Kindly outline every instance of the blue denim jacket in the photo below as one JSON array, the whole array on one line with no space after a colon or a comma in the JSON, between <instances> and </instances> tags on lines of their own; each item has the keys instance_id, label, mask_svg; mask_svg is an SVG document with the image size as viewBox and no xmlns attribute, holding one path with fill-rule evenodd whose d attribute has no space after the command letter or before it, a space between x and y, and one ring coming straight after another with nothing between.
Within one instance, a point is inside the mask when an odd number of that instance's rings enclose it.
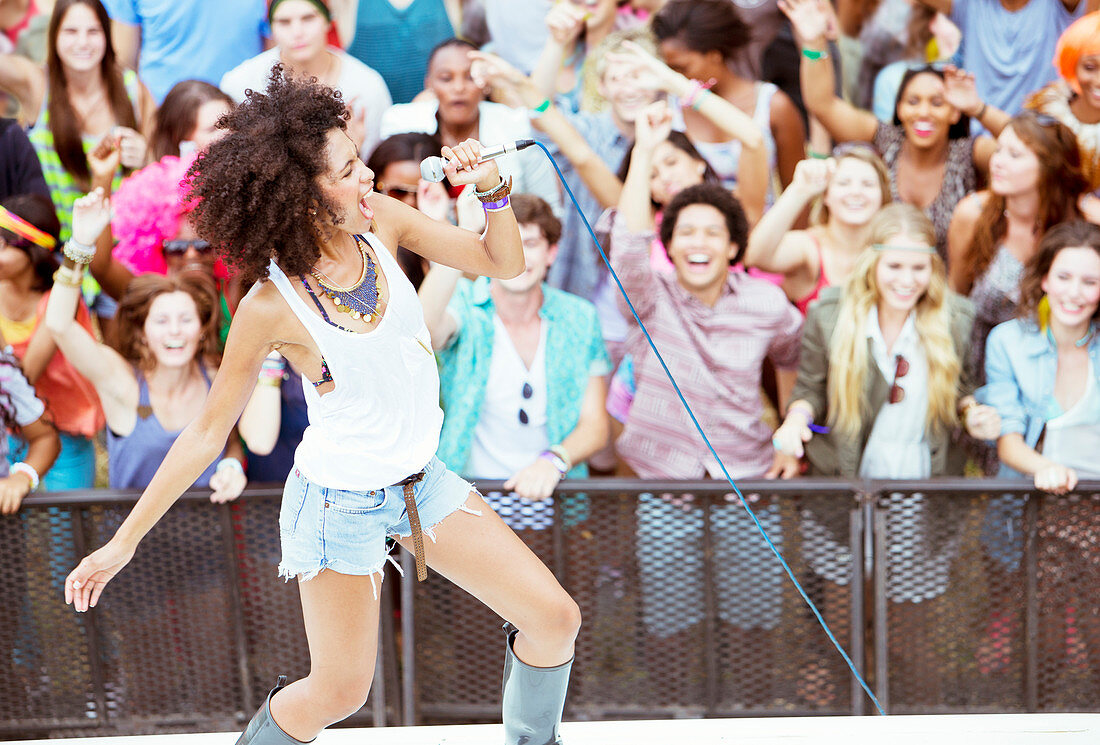
<instances>
[{"instance_id":1,"label":"blue denim jacket","mask_svg":"<svg viewBox=\"0 0 1100 745\"><path fill-rule=\"evenodd\" d=\"M978 402L996 407L1001 419L1001 434L1018 433L1022 435L1027 446L1035 448L1047 419L1048 402L1053 391L1057 366L1057 351L1034 321L1015 319L996 326L987 337L985 363L986 385L976 392ZM1100 341L1094 333L1088 347L1093 373L1100 374ZM1000 477L1020 477L1018 473L1002 464Z\"/></svg>"}]
</instances>

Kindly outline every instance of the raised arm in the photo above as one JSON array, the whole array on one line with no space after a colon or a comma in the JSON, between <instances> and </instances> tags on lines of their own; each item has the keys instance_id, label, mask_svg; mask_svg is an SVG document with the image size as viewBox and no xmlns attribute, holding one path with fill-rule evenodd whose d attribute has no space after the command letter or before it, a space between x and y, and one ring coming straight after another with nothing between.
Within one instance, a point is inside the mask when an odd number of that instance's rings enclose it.
<instances>
[{"instance_id":1,"label":"raised arm","mask_svg":"<svg viewBox=\"0 0 1100 745\"><path fill-rule=\"evenodd\" d=\"M475 77L506 93L507 97L530 110L532 126L548 136L571 163L584 183L604 208L617 204L621 193L622 183L573 125L564 113L553 104L551 97L545 95L531 79L496 55L472 51L468 55L474 62L473 72Z\"/></svg>"},{"instance_id":2,"label":"raised arm","mask_svg":"<svg viewBox=\"0 0 1100 745\"><path fill-rule=\"evenodd\" d=\"M835 165L833 160L804 159L797 164L793 182L783 192L751 232L744 259L746 265L756 267L768 272L784 274L787 278L808 265L812 241L805 231L794 231L793 227L808 205L826 189Z\"/></svg>"},{"instance_id":3,"label":"raised arm","mask_svg":"<svg viewBox=\"0 0 1100 745\"><path fill-rule=\"evenodd\" d=\"M569 2L560 2L552 5L545 19L548 32L545 43L531 75L531 79L543 98L553 99L558 94L557 87L558 76L568 56L576 47L578 39L585 28L585 10Z\"/></svg>"},{"instance_id":4,"label":"raised arm","mask_svg":"<svg viewBox=\"0 0 1100 745\"><path fill-rule=\"evenodd\" d=\"M113 349L96 341L89 331L75 321L85 263L78 264L66 257L58 273L46 307L45 324L57 346L77 371L93 385L101 401L108 426L117 433L126 434L133 428L138 396L138 386L129 364ZM110 207L102 190L97 189L90 194L78 199L73 208L73 237L70 244L92 246L109 219Z\"/></svg>"},{"instance_id":5,"label":"raised arm","mask_svg":"<svg viewBox=\"0 0 1100 745\"><path fill-rule=\"evenodd\" d=\"M95 606L106 584L128 563L140 541L181 495L221 452L252 391L265 356L271 352L276 343L272 335L272 319L287 311L280 298L258 293L245 298L239 306L231 328L222 362L202 409L195 418L180 434L135 506L108 543L85 558L65 581L65 597L79 612Z\"/></svg>"},{"instance_id":6,"label":"raised arm","mask_svg":"<svg viewBox=\"0 0 1100 745\"><path fill-rule=\"evenodd\" d=\"M385 243L391 246L403 246L423 257L470 273L506 279L518 276L525 266L518 226L510 206L485 209L487 228L481 235L434 220L400 201L375 193L368 198L376 216L378 229ZM502 182L495 161L479 162L480 144L475 140L468 140L454 148L442 147L442 155L448 163L445 169L448 179L453 185L472 184L481 192L494 191Z\"/></svg>"},{"instance_id":7,"label":"raised arm","mask_svg":"<svg viewBox=\"0 0 1100 745\"><path fill-rule=\"evenodd\" d=\"M869 141L873 139L878 123L873 113L856 108L835 94L836 82L832 64L829 59L826 33L831 19L821 4L825 0L779 0L779 7L790 19L796 40L803 50L800 63L800 78L803 100L807 108L837 141Z\"/></svg>"},{"instance_id":8,"label":"raised arm","mask_svg":"<svg viewBox=\"0 0 1100 745\"><path fill-rule=\"evenodd\" d=\"M667 139L671 131L672 119L666 103L659 101L648 106L639 113L635 123L636 138L631 153L630 163L618 206L619 213L618 218L629 232L650 231L654 229L651 186L650 182L653 166L653 151L657 145Z\"/></svg>"}]
</instances>

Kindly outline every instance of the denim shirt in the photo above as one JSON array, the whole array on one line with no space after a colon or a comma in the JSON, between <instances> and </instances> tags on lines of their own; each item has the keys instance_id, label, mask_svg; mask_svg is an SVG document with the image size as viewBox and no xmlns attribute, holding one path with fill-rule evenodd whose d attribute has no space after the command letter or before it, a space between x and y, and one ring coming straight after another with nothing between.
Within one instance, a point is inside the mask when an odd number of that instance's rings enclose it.
<instances>
[{"instance_id":1,"label":"denim shirt","mask_svg":"<svg viewBox=\"0 0 1100 745\"><path fill-rule=\"evenodd\" d=\"M493 349L495 311L487 278L481 277L472 282L462 279L447 309L460 319L461 326L444 349L438 351L441 402L445 415L437 456L451 469L460 473L467 463L476 425L481 412ZM603 375L610 371L610 362L602 337L594 306L587 301L544 284L540 318L549 324L545 351L547 391L547 433L552 444L560 443L577 425L585 392L591 375ZM582 478L588 475L587 464L578 462L568 474L567 478Z\"/></svg>"},{"instance_id":2,"label":"denim shirt","mask_svg":"<svg viewBox=\"0 0 1100 745\"><path fill-rule=\"evenodd\" d=\"M1058 358L1057 350L1033 320L1014 319L996 326L990 333L987 340L985 365L986 385L976 392L978 402L994 406L1001 418L1001 435L1020 433L1029 447L1035 448L1046 423L1049 399L1054 389ZM1100 371L1100 340L1094 332L1087 347L1094 374ZM999 477L1022 477L1017 472L1002 463Z\"/></svg>"}]
</instances>

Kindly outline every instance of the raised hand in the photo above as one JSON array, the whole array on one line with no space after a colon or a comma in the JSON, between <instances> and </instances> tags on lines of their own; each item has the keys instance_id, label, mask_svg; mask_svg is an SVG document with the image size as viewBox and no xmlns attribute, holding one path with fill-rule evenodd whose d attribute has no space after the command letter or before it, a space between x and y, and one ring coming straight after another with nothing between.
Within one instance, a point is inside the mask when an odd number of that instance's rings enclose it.
<instances>
[{"instance_id":1,"label":"raised hand","mask_svg":"<svg viewBox=\"0 0 1100 745\"><path fill-rule=\"evenodd\" d=\"M125 127L115 127L114 132L118 140L122 166L129 169L141 169L148 161L148 144L144 136L135 130Z\"/></svg>"},{"instance_id":2,"label":"raised hand","mask_svg":"<svg viewBox=\"0 0 1100 745\"><path fill-rule=\"evenodd\" d=\"M446 187L440 182L435 182L419 179L417 186L417 206L418 210L431 218L440 221L446 221L450 206L450 197Z\"/></svg>"},{"instance_id":3,"label":"raised hand","mask_svg":"<svg viewBox=\"0 0 1100 745\"><path fill-rule=\"evenodd\" d=\"M72 604L77 611L83 612L96 605L106 584L123 569L133 557L135 548L116 543L114 539L84 558L65 580L64 591L66 604Z\"/></svg>"},{"instance_id":4,"label":"raised hand","mask_svg":"<svg viewBox=\"0 0 1100 745\"><path fill-rule=\"evenodd\" d=\"M656 145L668 139L672 129L672 114L665 101L658 101L645 107L640 113L635 122L635 147L651 152Z\"/></svg>"},{"instance_id":5,"label":"raised hand","mask_svg":"<svg viewBox=\"0 0 1100 745\"><path fill-rule=\"evenodd\" d=\"M833 23L833 16L829 9L823 6L828 5L828 0L778 0L778 7L789 19L796 37L802 44L824 45L830 33Z\"/></svg>"},{"instance_id":6,"label":"raised hand","mask_svg":"<svg viewBox=\"0 0 1100 745\"><path fill-rule=\"evenodd\" d=\"M483 88L494 86L505 86L510 87L519 85L527 78L522 72L497 55L481 51L471 50L466 54L472 63L471 68L471 75L476 85Z\"/></svg>"},{"instance_id":7,"label":"raised hand","mask_svg":"<svg viewBox=\"0 0 1100 745\"><path fill-rule=\"evenodd\" d=\"M639 72L639 82L642 87L682 95L687 92L690 82L688 78L672 69L660 59L633 41L626 40L620 45L623 51L607 53L606 58L609 63L622 63L634 66Z\"/></svg>"},{"instance_id":8,"label":"raised hand","mask_svg":"<svg viewBox=\"0 0 1100 745\"><path fill-rule=\"evenodd\" d=\"M947 102L966 115L972 117L976 117L983 107L983 102L977 91L973 74L949 65L944 68L943 72L944 76L945 96Z\"/></svg>"},{"instance_id":9,"label":"raised hand","mask_svg":"<svg viewBox=\"0 0 1100 745\"><path fill-rule=\"evenodd\" d=\"M79 243L87 245L94 245L96 240L110 222L111 216L110 203L102 187L98 187L90 193L76 200L74 204L72 215L72 237Z\"/></svg>"},{"instance_id":10,"label":"raised hand","mask_svg":"<svg viewBox=\"0 0 1100 745\"><path fill-rule=\"evenodd\" d=\"M589 12L569 2L559 2L552 6L545 19L546 24L552 41L560 46L567 46L575 42L584 30Z\"/></svg>"},{"instance_id":11,"label":"raised hand","mask_svg":"<svg viewBox=\"0 0 1100 745\"><path fill-rule=\"evenodd\" d=\"M111 131L103 137L91 150L86 156L93 183L110 185L121 163L121 152L119 144L119 138Z\"/></svg>"},{"instance_id":12,"label":"raised hand","mask_svg":"<svg viewBox=\"0 0 1100 745\"><path fill-rule=\"evenodd\" d=\"M808 158L797 162L790 188L794 188L804 194L807 198L812 199L825 192L836 167L835 159L831 158L825 159Z\"/></svg>"},{"instance_id":13,"label":"raised hand","mask_svg":"<svg viewBox=\"0 0 1100 745\"><path fill-rule=\"evenodd\" d=\"M366 137L367 129L367 111L365 106L358 106L359 101L358 97L354 97L347 103L346 108L349 114L349 118L347 122L347 133L350 140L358 147L362 145Z\"/></svg>"},{"instance_id":14,"label":"raised hand","mask_svg":"<svg viewBox=\"0 0 1100 745\"><path fill-rule=\"evenodd\" d=\"M479 186L480 191L494 188L499 182L500 178L498 167L494 160L480 162L481 143L474 139L468 139L452 148L445 145L440 152L445 161L444 172L452 185L474 184Z\"/></svg>"}]
</instances>

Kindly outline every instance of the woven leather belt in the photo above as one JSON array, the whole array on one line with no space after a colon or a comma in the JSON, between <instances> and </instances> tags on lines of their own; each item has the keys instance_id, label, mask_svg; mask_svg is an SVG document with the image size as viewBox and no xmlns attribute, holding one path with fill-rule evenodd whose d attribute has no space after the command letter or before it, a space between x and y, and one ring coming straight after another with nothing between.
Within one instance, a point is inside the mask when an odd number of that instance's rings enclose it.
<instances>
[{"instance_id":1,"label":"woven leather belt","mask_svg":"<svg viewBox=\"0 0 1100 745\"><path fill-rule=\"evenodd\" d=\"M420 521L415 501L414 486L425 477L426 472L422 470L396 483L404 487L403 492L404 500L410 523L418 581L424 581L427 576L422 530Z\"/></svg>"}]
</instances>

